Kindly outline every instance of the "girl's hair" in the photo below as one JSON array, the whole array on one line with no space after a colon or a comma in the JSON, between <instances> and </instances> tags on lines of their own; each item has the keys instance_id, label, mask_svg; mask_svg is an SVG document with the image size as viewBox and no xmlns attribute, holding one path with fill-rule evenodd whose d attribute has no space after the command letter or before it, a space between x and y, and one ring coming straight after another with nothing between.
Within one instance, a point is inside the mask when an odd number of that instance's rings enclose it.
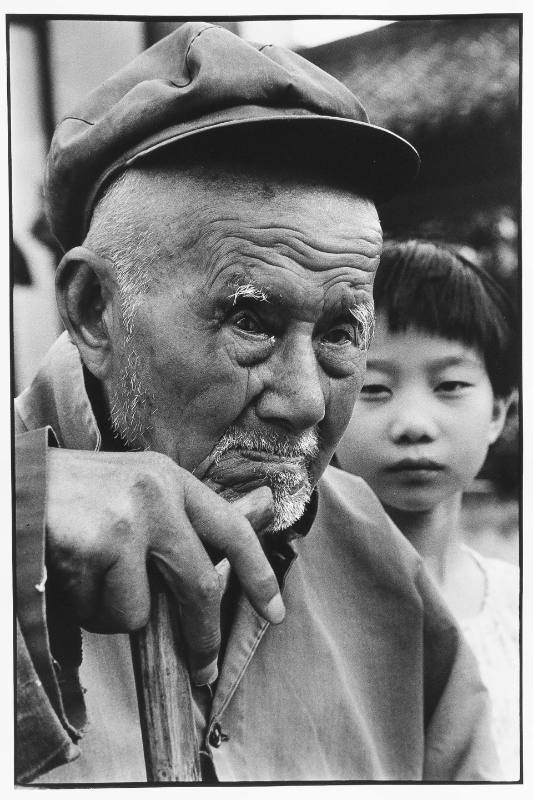
<instances>
[{"instance_id":1,"label":"girl's hair","mask_svg":"<svg viewBox=\"0 0 533 800\"><path fill-rule=\"evenodd\" d=\"M374 296L376 311L386 314L389 329L392 333L404 331L412 327L428 334L462 342L467 346L475 348L484 358L486 368L495 396L506 397L518 383L518 362L515 309L511 299L493 276L451 246L418 240L410 240L405 242L390 242L385 245L375 279Z\"/></svg>"}]
</instances>

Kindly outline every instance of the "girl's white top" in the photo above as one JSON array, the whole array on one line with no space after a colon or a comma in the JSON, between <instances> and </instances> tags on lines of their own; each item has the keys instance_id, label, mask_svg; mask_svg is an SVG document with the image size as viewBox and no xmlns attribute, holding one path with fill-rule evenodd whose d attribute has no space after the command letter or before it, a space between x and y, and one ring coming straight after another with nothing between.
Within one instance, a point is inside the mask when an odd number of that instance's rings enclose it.
<instances>
[{"instance_id":1,"label":"girl's white top","mask_svg":"<svg viewBox=\"0 0 533 800\"><path fill-rule=\"evenodd\" d=\"M463 547L477 563L485 576L485 595L481 611L475 616L460 620L461 627L479 663L481 676L489 691L492 703L493 723L493 732L502 767L502 780L518 780L520 776L519 695L519 571L517 567L499 559L485 557L468 547Z\"/></svg>"}]
</instances>

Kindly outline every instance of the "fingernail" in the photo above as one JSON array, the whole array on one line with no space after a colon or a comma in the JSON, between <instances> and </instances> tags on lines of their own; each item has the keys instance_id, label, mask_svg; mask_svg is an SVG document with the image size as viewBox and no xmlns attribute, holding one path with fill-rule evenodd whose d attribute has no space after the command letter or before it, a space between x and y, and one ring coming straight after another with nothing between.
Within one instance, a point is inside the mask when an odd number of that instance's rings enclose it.
<instances>
[{"instance_id":1,"label":"fingernail","mask_svg":"<svg viewBox=\"0 0 533 800\"><path fill-rule=\"evenodd\" d=\"M217 573L220 587L223 594L227 589L230 577L231 569L229 562L227 558L223 558L222 560L218 562L215 566L215 570Z\"/></svg>"},{"instance_id":2,"label":"fingernail","mask_svg":"<svg viewBox=\"0 0 533 800\"><path fill-rule=\"evenodd\" d=\"M265 609L265 616L272 624L278 624L282 622L285 616L285 607L280 594L277 594L268 604Z\"/></svg>"},{"instance_id":3,"label":"fingernail","mask_svg":"<svg viewBox=\"0 0 533 800\"><path fill-rule=\"evenodd\" d=\"M191 675L193 682L196 686L204 686L213 683L218 677L218 668L216 660L207 666L199 670L195 670Z\"/></svg>"}]
</instances>

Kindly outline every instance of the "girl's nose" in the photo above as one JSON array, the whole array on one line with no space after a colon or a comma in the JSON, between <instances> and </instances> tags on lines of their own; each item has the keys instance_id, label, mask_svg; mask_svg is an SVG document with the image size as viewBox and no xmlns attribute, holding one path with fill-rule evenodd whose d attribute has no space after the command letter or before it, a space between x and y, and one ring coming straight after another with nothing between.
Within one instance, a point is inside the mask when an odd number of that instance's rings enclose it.
<instances>
[{"instance_id":1,"label":"girl's nose","mask_svg":"<svg viewBox=\"0 0 533 800\"><path fill-rule=\"evenodd\" d=\"M438 427L436 421L429 408L423 404L416 402L414 398L406 398L391 423L389 432L392 440L398 444L428 443L434 440L438 433Z\"/></svg>"}]
</instances>

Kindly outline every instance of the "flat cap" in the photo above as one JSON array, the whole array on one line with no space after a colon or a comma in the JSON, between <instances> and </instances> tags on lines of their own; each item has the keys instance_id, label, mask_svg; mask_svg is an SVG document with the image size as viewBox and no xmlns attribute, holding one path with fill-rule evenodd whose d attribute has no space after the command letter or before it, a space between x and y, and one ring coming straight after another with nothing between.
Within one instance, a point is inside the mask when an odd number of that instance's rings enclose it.
<instances>
[{"instance_id":1,"label":"flat cap","mask_svg":"<svg viewBox=\"0 0 533 800\"><path fill-rule=\"evenodd\" d=\"M316 149L317 162L340 157L347 178L356 188L364 173L366 192L377 201L387 199L413 181L419 166L418 153L408 142L391 132L370 124L362 104L343 84L291 50L271 45L259 46L245 41L221 27L202 22L188 22L144 52L87 96L56 128L46 164L45 179L45 207L52 231L65 250L82 242L87 231L95 201L102 188L119 173L155 151L195 137L231 133L257 140L259 132L282 147L287 139L296 135ZM179 143L172 151L179 161Z\"/></svg>"}]
</instances>

